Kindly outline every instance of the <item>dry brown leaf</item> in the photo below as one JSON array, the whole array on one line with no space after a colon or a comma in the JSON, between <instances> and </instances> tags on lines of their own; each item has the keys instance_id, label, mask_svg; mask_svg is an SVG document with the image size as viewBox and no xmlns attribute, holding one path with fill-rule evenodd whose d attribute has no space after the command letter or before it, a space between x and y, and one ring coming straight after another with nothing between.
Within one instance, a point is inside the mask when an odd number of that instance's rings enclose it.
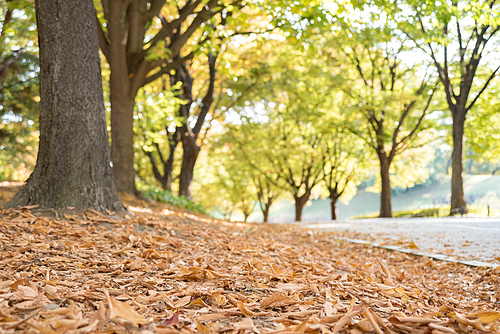
<instances>
[{"instance_id":1,"label":"dry brown leaf","mask_svg":"<svg viewBox=\"0 0 500 334\"><path fill-rule=\"evenodd\" d=\"M185 296L174 303L174 307L176 308L180 308L185 306L189 304L191 300L191 296Z\"/></svg>"},{"instance_id":2,"label":"dry brown leaf","mask_svg":"<svg viewBox=\"0 0 500 334\"><path fill-rule=\"evenodd\" d=\"M253 312L248 310L244 305L243 302L239 301L238 300L237 305L238 309L246 316L256 316L256 313Z\"/></svg>"},{"instance_id":3,"label":"dry brown leaf","mask_svg":"<svg viewBox=\"0 0 500 334\"><path fill-rule=\"evenodd\" d=\"M349 323L350 323L352 319L362 311L362 307L358 305L357 304L352 311L342 316L333 328L332 333L335 334L337 333Z\"/></svg>"},{"instance_id":4,"label":"dry brown leaf","mask_svg":"<svg viewBox=\"0 0 500 334\"><path fill-rule=\"evenodd\" d=\"M290 299L284 294L278 292L266 298L261 302L260 307L262 308L266 308L272 306L272 304L286 300Z\"/></svg>"},{"instance_id":5,"label":"dry brown leaf","mask_svg":"<svg viewBox=\"0 0 500 334\"><path fill-rule=\"evenodd\" d=\"M237 323L235 329L238 330L248 330L252 331L256 333L260 333L260 332L255 326L251 318L246 318L241 321Z\"/></svg>"},{"instance_id":6,"label":"dry brown leaf","mask_svg":"<svg viewBox=\"0 0 500 334\"><path fill-rule=\"evenodd\" d=\"M37 321L31 320L30 320L26 323L30 326L38 330L43 334L53 334L57 333L51 328L52 327L46 326Z\"/></svg>"},{"instance_id":7,"label":"dry brown leaf","mask_svg":"<svg viewBox=\"0 0 500 334\"><path fill-rule=\"evenodd\" d=\"M302 323L297 326L293 329L293 332L300 333L305 333L308 323L307 321L303 321Z\"/></svg>"},{"instance_id":8,"label":"dry brown leaf","mask_svg":"<svg viewBox=\"0 0 500 334\"><path fill-rule=\"evenodd\" d=\"M223 314L217 313L211 313L213 314L208 314L200 316L195 319L199 321L200 322L208 322L220 320L228 318L227 317L227 316Z\"/></svg>"},{"instance_id":9,"label":"dry brown leaf","mask_svg":"<svg viewBox=\"0 0 500 334\"><path fill-rule=\"evenodd\" d=\"M395 316L397 317L393 317L389 318L389 322L391 319L396 323L408 323L421 324L423 325L431 323L437 323L441 322L440 320L436 319L420 317L401 317Z\"/></svg>"},{"instance_id":10,"label":"dry brown leaf","mask_svg":"<svg viewBox=\"0 0 500 334\"><path fill-rule=\"evenodd\" d=\"M461 314L457 312L453 312L447 315L450 316L456 319L460 324L465 325L471 326L479 330L483 331L487 331L487 329L483 326L480 318L471 320L467 318L464 314Z\"/></svg>"},{"instance_id":11,"label":"dry brown leaf","mask_svg":"<svg viewBox=\"0 0 500 334\"><path fill-rule=\"evenodd\" d=\"M378 262L382 269L382 270L386 277L388 283L390 284L394 284L392 275L386 265L379 259L377 259Z\"/></svg>"},{"instance_id":12,"label":"dry brown leaf","mask_svg":"<svg viewBox=\"0 0 500 334\"><path fill-rule=\"evenodd\" d=\"M131 306L123 302L121 302L112 297L111 298L105 289L105 294L108 302L108 306L110 311L110 316L109 314L110 319L118 318L126 320L134 324L145 324L150 322L141 315L134 310Z\"/></svg>"},{"instance_id":13,"label":"dry brown leaf","mask_svg":"<svg viewBox=\"0 0 500 334\"><path fill-rule=\"evenodd\" d=\"M38 300L29 300L16 304L15 303L15 308L19 310L25 311L29 311L34 310L40 307L41 306L41 302Z\"/></svg>"},{"instance_id":14,"label":"dry brown leaf","mask_svg":"<svg viewBox=\"0 0 500 334\"><path fill-rule=\"evenodd\" d=\"M433 334L435 330L439 331L443 333L448 333L457 334L457 332L452 328L445 327L434 323L430 323L429 326L432 330L433 328Z\"/></svg>"},{"instance_id":15,"label":"dry brown leaf","mask_svg":"<svg viewBox=\"0 0 500 334\"><path fill-rule=\"evenodd\" d=\"M378 324L373 315L372 314L372 313L365 305L364 309L363 307L364 313L367 318L377 334L383 334L383 332L378 325Z\"/></svg>"},{"instance_id":16,"label":"dry brown leaf","mask_svg":"<svg viewBox=\"0 0 500 334\"><path fill-rule=\"evenodd\" d=\"M57 300L61 299L61 297L58 292L56 288L50 285L46 285L44 288L46 293L51 297Z\"/></svg>"},{"instance_id":17,"label":"dry brown leaf","mask_svg":"<svg viewBox=\"0 0 500 334\"><path fill-rule=\"evenodd\" d=\"M0 333L39 332L43 334L130 333L192 334L200 324L200 332L225 333L235 330L236 323L240 322L241 332L264 332L325 334L332 330L351 333L372 332L429 334L483 331L500 332L500 320L498 310L500 270L467 267L345 242L339 243L336 237L353 238L349 231L338 237L329 232L308 233L303 227L277 224L248 224L220 221L185 213L133 204L137 210L150 210L125 219L89 212L84 215L68 214L65 218L52 220L44 217L36 217L27 210L8 209L0 215L2 253L0 257ZM146 317L153 319L151 324L140 324L115 316L122 305L143 323ZM360 306L356 303L367 306L364 316L356 312ZM28 320L29 307L39 306ZM68 307L61 307L65 300L71 303ZM177 313L166 320L174 309Z\"/></svg>"},{"instance_id":18,"label":"dry brown leaf","mask_svg":"<svg viewBox=\"0 0 500 334\"><path fill-rule=\"evenodd\" d=\"M200 298L198 298L190 302L187 306L198 306L205 307L209 306Z\"/></svg>"},{"instance_id":19,"label":"dry brown leaf","mask_svg":"<svg viewBox=\"0 0 500 334\"><path fill-rule=\"evenodd\" d=\"M180 331L169 327L157 326L155 328L155 332L159 334L176 334L180 333Z\"/></svg>"}]
</instances>

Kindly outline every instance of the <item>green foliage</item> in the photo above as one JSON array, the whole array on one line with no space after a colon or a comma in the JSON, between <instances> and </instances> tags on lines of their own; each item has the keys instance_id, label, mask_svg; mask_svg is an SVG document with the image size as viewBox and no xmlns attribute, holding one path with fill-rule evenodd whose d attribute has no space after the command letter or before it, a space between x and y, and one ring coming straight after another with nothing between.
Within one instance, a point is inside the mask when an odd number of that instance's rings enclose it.
<instances>
[{"instance_id":1,"label":"green foliage","mask_svg":"<svg viewBox=\"0 0 500 334\"><path fill-rule=\"evenodd\" d=\"M156 188L151 187L141 192L147 198L151 200L157 201L176 206L191 211L198 213L207 214L207 212L204 207L200 204L195 203L189 199L183 196L176 196L167 190L163 190Z\"/></svg>"},{"instance_id":2,"label":"green foliage","mask_svg":"<svg viewBox=\"0 0 500 334\"><path fill-rule=\"evenodd\" d=\"M38 139L38 131L35 122L38 115L39 89L38 73L39 69L37 54L34 5L33 1L21 0L17 1L0 1L0 21L2 25L0 29L0 59L2 80L0 90L0 179L15 180L26 180L34 166L36 157L36 146Z\"/></svg>"},{"instance_id":3,"label":"green foliage","mask_svg":"<svg viewBox=\"0 0 500 334\"><path fill-rule=\"evenodd\" d=\"M392 215L394 219L395 218L405 218L428 217L441 217L449 215L450 207L440 207L420 209L406 210L393 211ZM379 213L370 214L361 216L352 217L352 219L356 219L377 218Z\"/></svg>"}]
</instances>

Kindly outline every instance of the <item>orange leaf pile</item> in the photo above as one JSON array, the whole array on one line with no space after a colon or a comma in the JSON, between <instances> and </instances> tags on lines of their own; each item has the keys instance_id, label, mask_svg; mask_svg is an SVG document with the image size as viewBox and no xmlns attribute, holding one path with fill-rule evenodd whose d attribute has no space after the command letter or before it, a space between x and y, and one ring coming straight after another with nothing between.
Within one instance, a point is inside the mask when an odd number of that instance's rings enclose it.
<instances>
[{"instance_id":1,"label":"orange leaf pile","mask_svg":"<svg viewBox=\"0 0 500 334\"><path fill-rule=\"evenodd\" d=\"M135 218L125 219L91 211L81 214L66 214L56 219L36 216L30 207L17 210L4 210L0 216L0 333L42 333L46 334L127 333L261 333L449 333L500 332L500 271L486 268L470 268L460 264L441 262L361 245L337 242L338 234L311 232L297 226L231 223L167 210L138 214Z\"/></svg>"}]
</instances>

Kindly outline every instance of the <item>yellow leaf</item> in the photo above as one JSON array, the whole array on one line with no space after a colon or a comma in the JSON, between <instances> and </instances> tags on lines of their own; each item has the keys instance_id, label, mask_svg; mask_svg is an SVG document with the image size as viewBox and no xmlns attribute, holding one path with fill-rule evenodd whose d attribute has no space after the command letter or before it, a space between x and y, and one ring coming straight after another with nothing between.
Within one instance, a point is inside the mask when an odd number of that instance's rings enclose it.
<instances>
[{"instance_id":1,"label":"yellow leaf","mask_svg":"<svg viewBox=\"0 0 500 334\"><path fill-rule=\"evenodd\" d=\"M207 333L207 334L211 333L210 329L205 325L201 324L198 320L196 320L197 326L197 332L202 333Z\"/></svg>"},{"instance_id":2,"label":"yellow leaf","mask_svg":"<svg viewBox=\"0 0 500 334\"><path fill-rule=\"evenodd\" d=\"M226 319L227 317L226 315L218 313L211 313L213 314L208 314L200 316L197 318L196 319L197 321L204 322L216 321L219 320Z\"/></svg>"},{"instance_id":3,"label":"yellow leaf","mask_svg":"<svg viewBox=\"0 0 500 334\"><path fill-rule=\"evenodd\" d=\"M198 298L190 302L188 306L200 306L204 307L208 306L208 305L204 303L204 301L200 298Z\"/></svg>"},{"instance_id":4,"label":"yellow leaf","mask_svg":"<svg viewBox=\"0 0 500 334\"><path fill-rule=\"evenodd\" d=\"M215 300L218 304L223 306L227 304L227 301L224 295L218 295Z\"/></svg>"},{"instance_id":5,"label":"yellow leaf","mask_svg":"<svg viewBox=\"0 0 500 334\"><path fill-rule=\"evenodd\" d=\"M419 248L415 243L413 240L407 247L407 248L414 249L419 249Z\"/></svg>"},{"instance_id":6,"label":"yellow leaf","mask_svg":"<svg viewBox=\"0 0 500 334\"><path fill-rule=\"evenodd\" d=\"M472 316L480 318L483 323L487 323L492 322L496 320L500 319L500 312L496 311L491 311L489 312L484 312L471 314L470 316Z\"/></svg>"}]
</instances>

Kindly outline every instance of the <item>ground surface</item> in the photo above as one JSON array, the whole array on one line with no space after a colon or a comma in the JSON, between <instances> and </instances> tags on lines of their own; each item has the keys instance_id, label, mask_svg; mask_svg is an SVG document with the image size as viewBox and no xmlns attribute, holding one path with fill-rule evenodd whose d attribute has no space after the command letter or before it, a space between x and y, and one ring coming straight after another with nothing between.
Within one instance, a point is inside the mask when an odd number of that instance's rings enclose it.
<instances>
[{"instance_id":1,"label":"ground surface","mask_svg":"<svg viewBox=\"0 0 500 334\"><path fill-rule=\"evenodd\" d=\"M359 233L358 238L368 240L374 243L390 245L412 246L417 251L444 254L457 259L486 261L495 264L500 264L500 218L479 218L444 217L440 218L413 218L391 219L361 219L303 225L313 229L317 229L341 232L345 231Z\"/></svg>"},{"instance_id":2,"label":"ground surface","mask_svg":"<svg viewBox=\"0 0 500 334\"><path fill-rule=\"evenodd\" d=\"M174 211L156 204L126 201L136 217L126 219L89 211L81 215L62 214L50 218L34 216L36 209L4 210L0 216L0 333L36 333L53 334L72 333L221 333L225 332L268 333L464 333L500 330L500 269L475 268L344 242L338 238L354 237L348 232L316 232L298 226L231 223Z\"/></svg>"}]
</instances>

